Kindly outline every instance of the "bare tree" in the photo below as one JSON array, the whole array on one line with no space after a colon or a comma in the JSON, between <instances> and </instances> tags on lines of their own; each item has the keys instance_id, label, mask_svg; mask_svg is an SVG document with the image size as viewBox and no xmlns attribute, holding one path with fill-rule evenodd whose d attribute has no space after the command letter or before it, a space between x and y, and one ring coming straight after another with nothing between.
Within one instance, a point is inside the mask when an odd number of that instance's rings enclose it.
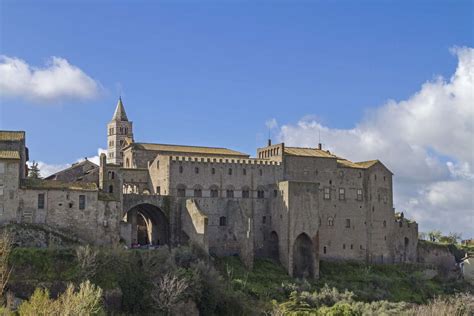
<instances>
[{"instance_id":1,"label":"bare tree","mask_svg":"<svg viewBox=\"0 0 474 316\"><path fill-rule=\"evenodd\" d=\"M11 269L8 264L8 260L12 247L12 241L10 235L5 230L0 237L0 300L4 301L4 291L10 277Z\"/></svg>"},{"instance_id":2,"label":"bare tree","mask_svg":"<svg viewBox=\"0 0 474 316\"><path fill-rule=\"evenodd\" d=\"M155 285L151 295L152 298L159 310L161 310L170 315L171 308L182 299L189 285L185 279L181 279L170 273L166 273Z\"/></svg>"},{"instance_id":3,"label":"bare tree","mask_svg":"<svg viewBox=\"0 0 474 316\"><path fill-rule=\"evenodd\" d=\"M89 280L94 277L97 271L98 265L97 254L98 256L98 251L94 249L88 245L84 246L80 246L76 248L76 257L80 267L81 271L81 278L84 280Z\"/></svg>"}]
</instances>

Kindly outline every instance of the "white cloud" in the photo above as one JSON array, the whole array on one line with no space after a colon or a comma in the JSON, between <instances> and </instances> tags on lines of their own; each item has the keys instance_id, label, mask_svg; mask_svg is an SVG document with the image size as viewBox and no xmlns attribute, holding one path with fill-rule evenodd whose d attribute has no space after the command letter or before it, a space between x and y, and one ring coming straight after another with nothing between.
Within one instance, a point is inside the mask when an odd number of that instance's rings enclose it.
<instances>
[{"instance_id":1,"label":"white cloud","mask_svg":"<svg viewBox=\"0 0 474 316\"><path fill-rule=\"evenodd\" d=\"M267 120L265 124L267 128L271 130L272 129L274 129L278 127L278 124L276 119L274 118L270 118L272 119Z\"/></svg>"},{"instance_id":2,"label":"white cloud","mask_svg":"<svg viewBox=\"0 0 474 316\"><path fill-rule=\"evenodd\" d=\"M24 98L30 101L39 102L56 102L74 99L80 100L96 98L99 95L101 88L100 84L85 73L79 68L69 63L66 59L58 57L51 57L48 61L45 67L41 68L31 66L22 59L0 55L0 95L7 97Z\"/></svg>"},{"instance_id":3,"label":"white cloud","mask_svg":"<svg viewBox=\"0 0 474 316\"><path fill-rule=\"evenodd\" d=\"M65 169L71 166L71 164L49 164L42 161L38 161L38 166L40 170L41 177L46 177L53 174ZM103 153L107 154L107 150L102 148L98 148L97 153L97 155L93 156L87 157L88 160L96 164L96 165L100 165L100 154ZM82 159L78 159L74 162L79 162L84 161L85 158L80 158ZM31 166L32 162L31 160L28 164Z\"/></svg>"},{"instance_id":4,"label":"white cloud","mask_svg":"<svg viewBox=\"0 0 474 316\"><path fill-rule=\"evenodd\" d=\"M425 83L418 92L406 100L397 102L392 100L367 114L365 118L352 129L334 129L323 125L313 118L304 118L294 125L283 125L280 130L279 139L289 145L316 147L318 140L316 136L320 129L323 142L328 149L351 160L358 161L372 159L381 159L395 174L395 206L416 219L420 224L420 230L439 229L445 232L456 231L464 233L464 237L472 237L474 224L474 176L473 172L474 160L474 48L457 48L452 51L458 58L458 66L450 80L439 78Z\"/></svg>"}]
</instances>

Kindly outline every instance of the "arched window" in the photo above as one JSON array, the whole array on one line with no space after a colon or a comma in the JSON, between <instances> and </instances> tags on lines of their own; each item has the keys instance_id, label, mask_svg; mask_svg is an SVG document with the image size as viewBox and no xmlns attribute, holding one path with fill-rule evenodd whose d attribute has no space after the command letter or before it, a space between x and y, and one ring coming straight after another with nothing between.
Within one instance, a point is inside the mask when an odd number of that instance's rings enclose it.
<instances>
[{"instance_id":1,"label":"arched window","mask_svg":"<svg viewBox=\"0 0 474 316\"><path fill-rule=\"evenodd\" d=\"M215 198L219 197L219 191L217 186L214 185L210 187L210 196L211 198Z\"/></svg>"},{"instance_id":2,"label":"arched window","mask_svg":"<svg viewBox=\"0 0 474 316\"><path fill-rule=\"evenodd\" d=\"M329 217L328 220L328 226L334 226L334 219L331 217Z\"/></svg>"},{"instance_id":3,"label":"arched window","mask_svg":"<svg viewBox=\"0 0 474 316\"><path fill-rule=\"evenodd\" d=\"M129 158L126 158L126 168L130 168L130 162Z\"/></svg>"},{"instance_id":4,"label":"arched window","mask_svg":"<svg viewBox=\"0 0 474 316\"><path fill-rule=\"evenodd\" d=\"M195 188L194 191L194 197L202 197L202 189L200 188Z\"/></svg>"},{"instance_id":5,"label":"arched window","mask_svg":"<svg viewBox=\"0 0 474 316\"><path fill-rule=\"evenodd\" d=\"M111 175L111 176L112 181L115 177L115 172L112 172Z\"/></svg>"},{"instance_id":6,"label":"arched window","mask_svg":"<svg viewBox=\"0 0 474 316\"><path fill-rule=\"evenodd\" d=\"M227 189L226 192L226 197L229 198L234 198L234 190L230 189Z\"/></svg>"},{"instance_id":7,"label":"arched window","mask_svg":"<svg viewBox=\"0 0 474 316\"><path fill-rule=\"evenodd\" d=\"M263 189L259 189L258 191L257 189L257 198L261 199L265 198L265 191Z\"/></svg>"},{"instance_id":8,"label":"arched window","mask_svg":"<svg viewBox=\"0 0 474 316\"><path fill-rule=\"evenodd\" d=\"M198 174L199 174L199 168L197 167L195 167L195 173Z\"/></svg>"},{"instance_id":9,"label":"arched window","mask_svg":"<svg viewBox=\"0 0 474 316\"><path fill-rule=\"evenodd\" d=\"M232 175L232 170L230 167L228 170L228 175Z\"/></svg>"},{"instance_id":10,"label":"arched window","mask_svg":"<svg viewBox=\"0 0 474 316\"><path fill-rule=\"evenodd\" d=\"M212 168L211 170L211 174L215 174L215 168Z\"/></svg>"},{"instance_id":11,"label":"arched window","mask_svg":"<svg viewBox=\"0 0 474 316\"><path fill-rule=\"evenodd\" d=\"M248 187L243 187L242 190L242 198L250 198L250 191Z\"/></svg>"},{"instance_id":12,"label":"arched window","mask_svg":"<svg viewBox=\"0 0 474 316\"><path fill-rule=\"evenodd\" d=\"M226 226L226 218L225 216L221 216L219 219L219 226Z\"/></svg>"},{"instance_id":13,"label":"arched window","mask_svg":"<svg viewBox=\"0 0 474 316\"><path fill-rule=\"evenodd\" d=\"M108 191L110 192L108 193L113 193L113 185L109 185Z\"/></svg>"},{"instance_id":14,"label":"arched window","mask_svg":"<svg viewBox=\"0 0 474 316\"><path fill-rule=\"evenodd\" d=\"M183 185L181 184L177 186L177 196L180 197L185 197L186 195L186 187Z\"/></svg>"},{"instance_id":15,"label":"arched window","mask_svg":"<svg viewBox=\"0 0 474 316\"><path fill-rule=\"evenodd\" d=\"M183 166L179 166L179 173L183 173Z\"/></svg>"},{"instance_id":16,"label":"arched window","mask_svg":"<svg viewBox=\"0 0 474 316\"><path fill-rule=\"evenodd\" d=\"M262 176L263 175L263 171L261 168L259 171L259 175Z\"/></svg>"}]
</instances>

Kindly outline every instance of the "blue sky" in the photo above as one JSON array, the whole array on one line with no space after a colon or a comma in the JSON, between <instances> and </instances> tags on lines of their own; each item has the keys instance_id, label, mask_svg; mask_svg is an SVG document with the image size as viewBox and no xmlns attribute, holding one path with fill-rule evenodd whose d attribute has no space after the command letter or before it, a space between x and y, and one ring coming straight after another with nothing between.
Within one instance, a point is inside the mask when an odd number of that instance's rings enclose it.
<instances>
[{"instance_id":1,"label":"blue sky","mask_svg":"<svg viewBox=\"0 0 474 316\"><path fill-rule=\"evenodd\" d=\"M97 147L105 147L105 125L111 116L120 90L129 116L134 121L136 138L143 141L228 146L254 154L256 146L265 143L257 134L267 135L265 121L274 117L280 123L294 122L306 115L315 115L327 125L337 128L350 128L361 119L366 109L380 105L388 99L403 99L413 93L425 81L439 74L449 76L455 68L456 60L450 56L449 47L472 44L472 2L364 2L356 4L349 1L324 2L307 2L263 1L255 3L243 1L211 2L183 1L176 3L165 2L105 1L42 1L1 1L1 54L21 58L33 66L42 67L50 56L61 56L101 83L105 90L97 100L77 102L73 100L38 104L12 99L2 100L1 128L27 130L31 154L34 159L57 163L69 162L85 155L95 154ZM50 146L63 150L51 151Z\"/></svg>"},{"instance_id":2,"label":"blue sky","mask_svg":"<svg viewBox=\"0 0 474 316\"><path fill-rule=\"evenodd\" d=\"M395 174L395 206L420 222L424 230L434 228L470 233L474 224L474 143L474 88L474 1L98 1L0 1L0 129L26 130L31 160L41 161L45 169L51 170L82 157L96 155L98 148L106 148L106 124L111 119L119 94L122 95L129 119L133 120L136 141L229 147L254 155L256 147L265 145L267 136L266 121L273 120L279 123L272 128L273 139L292 145L315 146L320 130L325 147L352 160L381 159Z\"/></svg>"}]
</instances>

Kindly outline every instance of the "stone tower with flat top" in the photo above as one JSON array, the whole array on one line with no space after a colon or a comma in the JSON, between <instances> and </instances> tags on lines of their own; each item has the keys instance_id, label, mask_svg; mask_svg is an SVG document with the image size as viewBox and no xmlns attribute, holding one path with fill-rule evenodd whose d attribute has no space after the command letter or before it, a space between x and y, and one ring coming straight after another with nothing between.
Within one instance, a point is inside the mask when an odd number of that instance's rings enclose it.
<instances>
[{"instance_id":1,"label":"stone tower with flat top","mask_svg":"<svg viewBox=\"0 0 474 316\"><path fill-rule=\"evenodd\" d=\"M132 122L128 120L122 101L120 96L112 120L107 124L108 129L107 134L108 147L107 156L107 163L122 165L123 163L123 153L122 149L125 143L129 143L133 142L133 127Z\"/></svg>"}]
</instances>

